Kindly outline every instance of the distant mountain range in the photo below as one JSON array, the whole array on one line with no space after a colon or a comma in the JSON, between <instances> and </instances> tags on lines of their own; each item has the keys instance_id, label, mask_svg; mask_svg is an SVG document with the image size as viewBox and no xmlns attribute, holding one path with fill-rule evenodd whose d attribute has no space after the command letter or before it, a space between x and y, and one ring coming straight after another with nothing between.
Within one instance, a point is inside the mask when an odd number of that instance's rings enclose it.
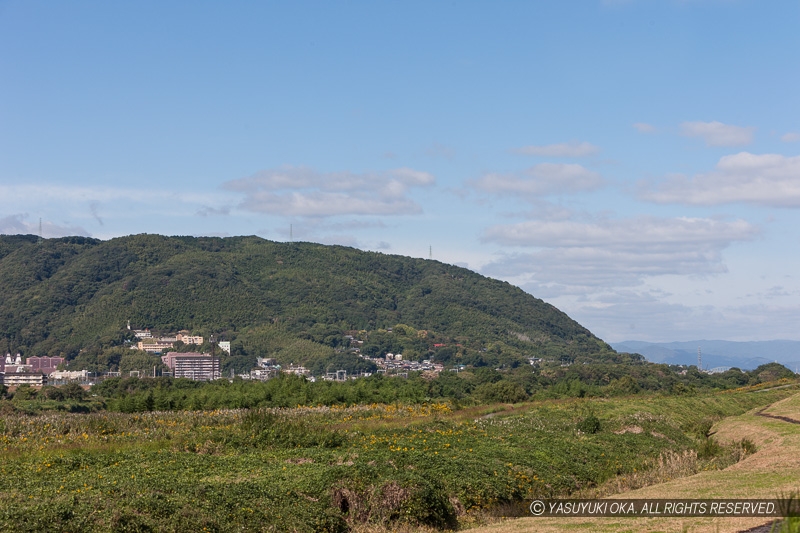
<instances>
[{"instance_id":1,"label":"distant mountain range","mask_svg":"<svg viewBox=\"0 0 800 533\"><path fill-rule=\"evenodd\" d=\"M800 367L800 341L781 340L741 342L714 340L697 340L684 342L655 343L639 341L627 341L610 344L614 349L621 352L638 353L646 357L648 361L658 363L692 365L698 365L698 346L701 351L703 369L726 366L749 370L766 363L777 362L796 372Z\"/></svg>"}]
</instances>

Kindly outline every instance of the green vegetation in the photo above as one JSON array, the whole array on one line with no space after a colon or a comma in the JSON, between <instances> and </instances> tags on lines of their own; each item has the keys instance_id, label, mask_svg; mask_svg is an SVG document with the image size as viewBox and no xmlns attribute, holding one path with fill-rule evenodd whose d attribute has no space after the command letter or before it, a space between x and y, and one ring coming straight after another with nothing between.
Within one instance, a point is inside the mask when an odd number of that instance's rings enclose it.
<instances>
[{"instance_id":1,"label":"green vegetation","mask_svg":"<svg viewBox=\"0 0 800 533\"><path fill-rule=\"evenodd\" d=\"M468 270L432 261L308 243L275 243L255 237L203 238L138 235L103 241L79 237L47 239L38 244L35 236L0 236L0 289L4 296L0 303L0 350L19 350L25 355L65 355L72 369L107 370L120 367L119 349L134 339L125 326L129 319L134 327L169 333L185 328L204 337L232 341L232 355L225 368L241 369L253 364L256 356L277 358L281 363L327 366L323 360L346 348L343 335L349 331L363 341L363 353L370 355L401 351L411 358L432 358L446 363L496 367L517 365L534 356L562 362L616 361L618 356L609 346L552 306L507 283L486 278Z\"/></svg>"},{"instance_id":2,"label":"green vegetation","mask_svg":"<svg viewBox=\"0 0 800 533\"><path fill-rule=\"evenodd\" d=\"M71 369L150 373L161 359L129 348L134 339L125 322L160 334L186 329L205 337L231 341L231 354L222 357L223 374L247 372L259 356L304 365L318 375L334 370L374 372L375 364L355 354L402 353L405 359L431 359L457 371L409 373L407 378L379 375L343 382L314 382L287 374L264 382L237 379L202 382L168 378L110 378L86 390L78 385L0 388L0 481L0 530L137 531L224 531L243 530L344 531L364 524L391 529L402 524L452 528L476 515L537 497L598 493L645 485L656 479L728 466L756 448L751 440L720 444L711 430L713 422L789 395L792 373L778 364L711 375L688 369L647 363L637 354L618 353L555 308L505 283L442 263L305 243L274 243L254 237L200 238L141 235L104 241L82 238L49 239L39 243L33 236L0 236L0 350L17 349L25 355L65 355ZM177 351L214 349L209 343L199 346L176 345Z\"/></svg>"},{"instance_id":3,"label":"green vegetation","mask_svg":"<svg viewBox=\"0 0 800 533\"><path fill-rule=\"evenodd\" d=\"M26 385L12 391L0 387L0 409L6 412L19 411L29 413L51 410L77 412L108 410L128 413L153 411L235 409L275 407L354 405L377 403L419 404L433 401L448 402L456 407L562 398L607 398L638 395L645 397L655 394L692 397L717 390L733 390L745 386L751 388L793 383L793 373L780 365L771 363L749 372L733 371L715 375L691 372L681 375L663 365L581 365L547 377L528 366L503 372L487 368L471 369L459 372L445 371L436 376L411 373L407 379L377 375L343 382L322 381L312 382L302 377L284 374L265 382L237 379L202 382L167 377L149 378L109 378L92 387L89 393L75 383L59 386L46 386L40 390ZM587 417L583 431L592 434L597 423L593 416ZM591 375L604 375L603 381L591 382L584 375L587 371ZM763 378L776 376L782 380L766 382ZM706 432L710 430L711 420L706 420Z\"/></svg>"},{"instance_id":4,"label":"green vegetation","mask_svg":"<svg viewBox=\"0 0 800 533\"><path fill-rule=\"evenodd\" d=\"M61 386L47 386L39 390L25 385L13 391L0 390L0 407L6 411L36 412L50 410L77 412L108 410L128 413L152 411L232 409L275 407L353 405L376 403L420 404L433 401L448 402L457 407L561 398L607 398L638 395L650 396L654 394L692 397L712 391L792 383L793 374L782 366L771 363L749 372L734 371L714 376L692 371L681 375L662 365L579 365L574 372L567 368L553 376L544 377L529 366L502 372L485 367L457 372L445 371L436 376L411 373L408 378L387 377L381 374L343 382L322 381L312 382L298 376L285 374L264 382L238 379L201 382L167 377L147 378L109 378L92 387L90 393L74 383ZM598 422L589 415L583 432L593 433ZM579 377L588 371L590 375L604 375L603 381L595 382ZM764 377L780 376L782 381L765 382ZM711 420L706 420L706 432L710 430Z\"/></svg>"},{"instance_id":5,"label":"green vegetation","mask_svg":"<svg viewBox=\"0 0 800 533\"><path fill-rule=\"evenodd\" d=\"M454 411L445 403L402 404L130 414L109 412L87 414L47 413L36 416L8 413L0 426L0 451L5 459L0 467L0 529L18 531L62 530L73 531L232 531L236 530L341 531L366 523L393 529L403 523L445 528L498 506L538 497L572 494L655 467L660 459L700 449L705 421L735 415L793 394L797 390L780 389L756 393L741 391L692 396L556 401L517 406L511 415L495 412L493 406ZM696 469L722 468L741 456L741 448L718 445L710 456L697 459Z\"/></svg>"}]
</instances>

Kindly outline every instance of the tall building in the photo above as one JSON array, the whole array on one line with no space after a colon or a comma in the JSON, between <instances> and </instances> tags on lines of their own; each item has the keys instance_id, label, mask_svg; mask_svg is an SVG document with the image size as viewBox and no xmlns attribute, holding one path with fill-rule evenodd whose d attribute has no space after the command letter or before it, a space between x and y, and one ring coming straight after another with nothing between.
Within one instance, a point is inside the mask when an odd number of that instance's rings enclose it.
<instances>
[{"instance_id":1,"label":"tall building","mask_svg":"<svg viewBox=\"0 0 800 533\"><path fill-rule=\"evenodd\" d=\"M65 362L65 358L61 357L32 356L27 358L26 363L31 366L33 370L47 374L50 374L56 370L58 366Z\"/></svg>"},{"instance_id":2,"label":"tall building","mask_svg":"<svg viewBox=\"0 0 800 533\"><path fill-rule=\"evenodd\" d=\"M173 372L173 376L177 378L186 378L201 381L206 381L216 379L220 377L220 359L209 354L205 354L190 352L183 353L173 352L169 352L161 358L163 363Z\"/></svg>"}]
</instances>

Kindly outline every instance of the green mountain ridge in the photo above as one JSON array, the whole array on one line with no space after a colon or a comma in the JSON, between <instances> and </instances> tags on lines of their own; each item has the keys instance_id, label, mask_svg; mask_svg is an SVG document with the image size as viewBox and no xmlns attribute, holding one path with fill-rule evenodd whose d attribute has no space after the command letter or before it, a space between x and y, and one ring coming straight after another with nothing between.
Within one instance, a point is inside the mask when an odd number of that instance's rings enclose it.
<instances>
[{"instance_id":1,"label":"green mountain ridge","mask_svg":"<svg viewBox=\"0 0 800 533\"><path fill-rule=\"evenodd\" d=\"M517 364L532 356L572 362L591 360L614 361L619 354L560 310L507 283L440 262L311 243L277 243L254 237L170 237L142 234L108 240L74 237L40 240L34 235L0 235L0 349L20 351L25 355L64 355L70 360L124 345L133 339L125 327L129 319L133 327L165 332L183 330L234 342L233 355L253 359L259 355L307 362L308 357L332 357L346 332L361 332L363 352L377 354L385 349L409 350L415 356L476 365ZM386 331L400 325L394 334Z\"/></svg>"}]
</instances>

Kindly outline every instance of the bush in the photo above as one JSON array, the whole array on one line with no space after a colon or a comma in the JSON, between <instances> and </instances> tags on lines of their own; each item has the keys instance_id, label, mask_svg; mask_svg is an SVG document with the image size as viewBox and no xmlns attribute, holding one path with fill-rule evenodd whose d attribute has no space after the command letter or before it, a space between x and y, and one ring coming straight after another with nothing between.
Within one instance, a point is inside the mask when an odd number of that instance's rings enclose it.
<instances>
[{"instance_id":1,"label":"bush","mask_svg":"<svg viewBox=\"0 0 800 533\"><path fill-rule=\"evenodd\" d=\"M722 446L712 437L708 437L702 441L698 449L698 458L703 459L709 459L718 456L723 450Z\"/></svg>"},{"instance_id":2,"label":"bush","mask_svg":"<svg viewBox=\"0 0 800 533\"><path fill-rule=\"evenodd\" d=\"M38 391L27 384L23 384L18 387L13 394L13 398L16 400L31 400L35 399L38 395Z\"/></svg>"},{"instance_id":3,"label":"bush","mask_svg":"<svg viewBox=\"0 0 800 533\"><path fill-rule=\"evenodd\" d=\"M72 382L61 387L61 390L65 398L70 399L81 401L85 399L86 395L86 391L78 383Z\"/></svg>"},{"instance_id":4,"label":"bush","mask_svg":"<svg viewBox=\"0 0 800 533\"><path fill-rule=\"evenodd\" d=\"M601 430L601 424L599 419L593 414L590 414L578 423L577 428L580 431L587 434L594 434Z\"/></svg>"},{"instance_id":5,"label":"bush","mask_svg":"<svg viewBox=\"0 0 800 533\"><path fill-rule=\"evenodd\" d=\"M486 383L480 386L475 389L475 394L481 401L488 402L517 403L526 400L528 396L525 390L521 385L505 380L493 383Z\"/></svg>"},{"instance_id":6,"label":"bush","mask_svg":"<svg viewBox=\"0 0 800 533\"><path fill-rule=\"evenodd\" d=\"M45 398L49 400L60 401L64 401L64 395L63 391L59 388L51 386L45 386L39 391Z\"/></svg>"}]
</instances>

